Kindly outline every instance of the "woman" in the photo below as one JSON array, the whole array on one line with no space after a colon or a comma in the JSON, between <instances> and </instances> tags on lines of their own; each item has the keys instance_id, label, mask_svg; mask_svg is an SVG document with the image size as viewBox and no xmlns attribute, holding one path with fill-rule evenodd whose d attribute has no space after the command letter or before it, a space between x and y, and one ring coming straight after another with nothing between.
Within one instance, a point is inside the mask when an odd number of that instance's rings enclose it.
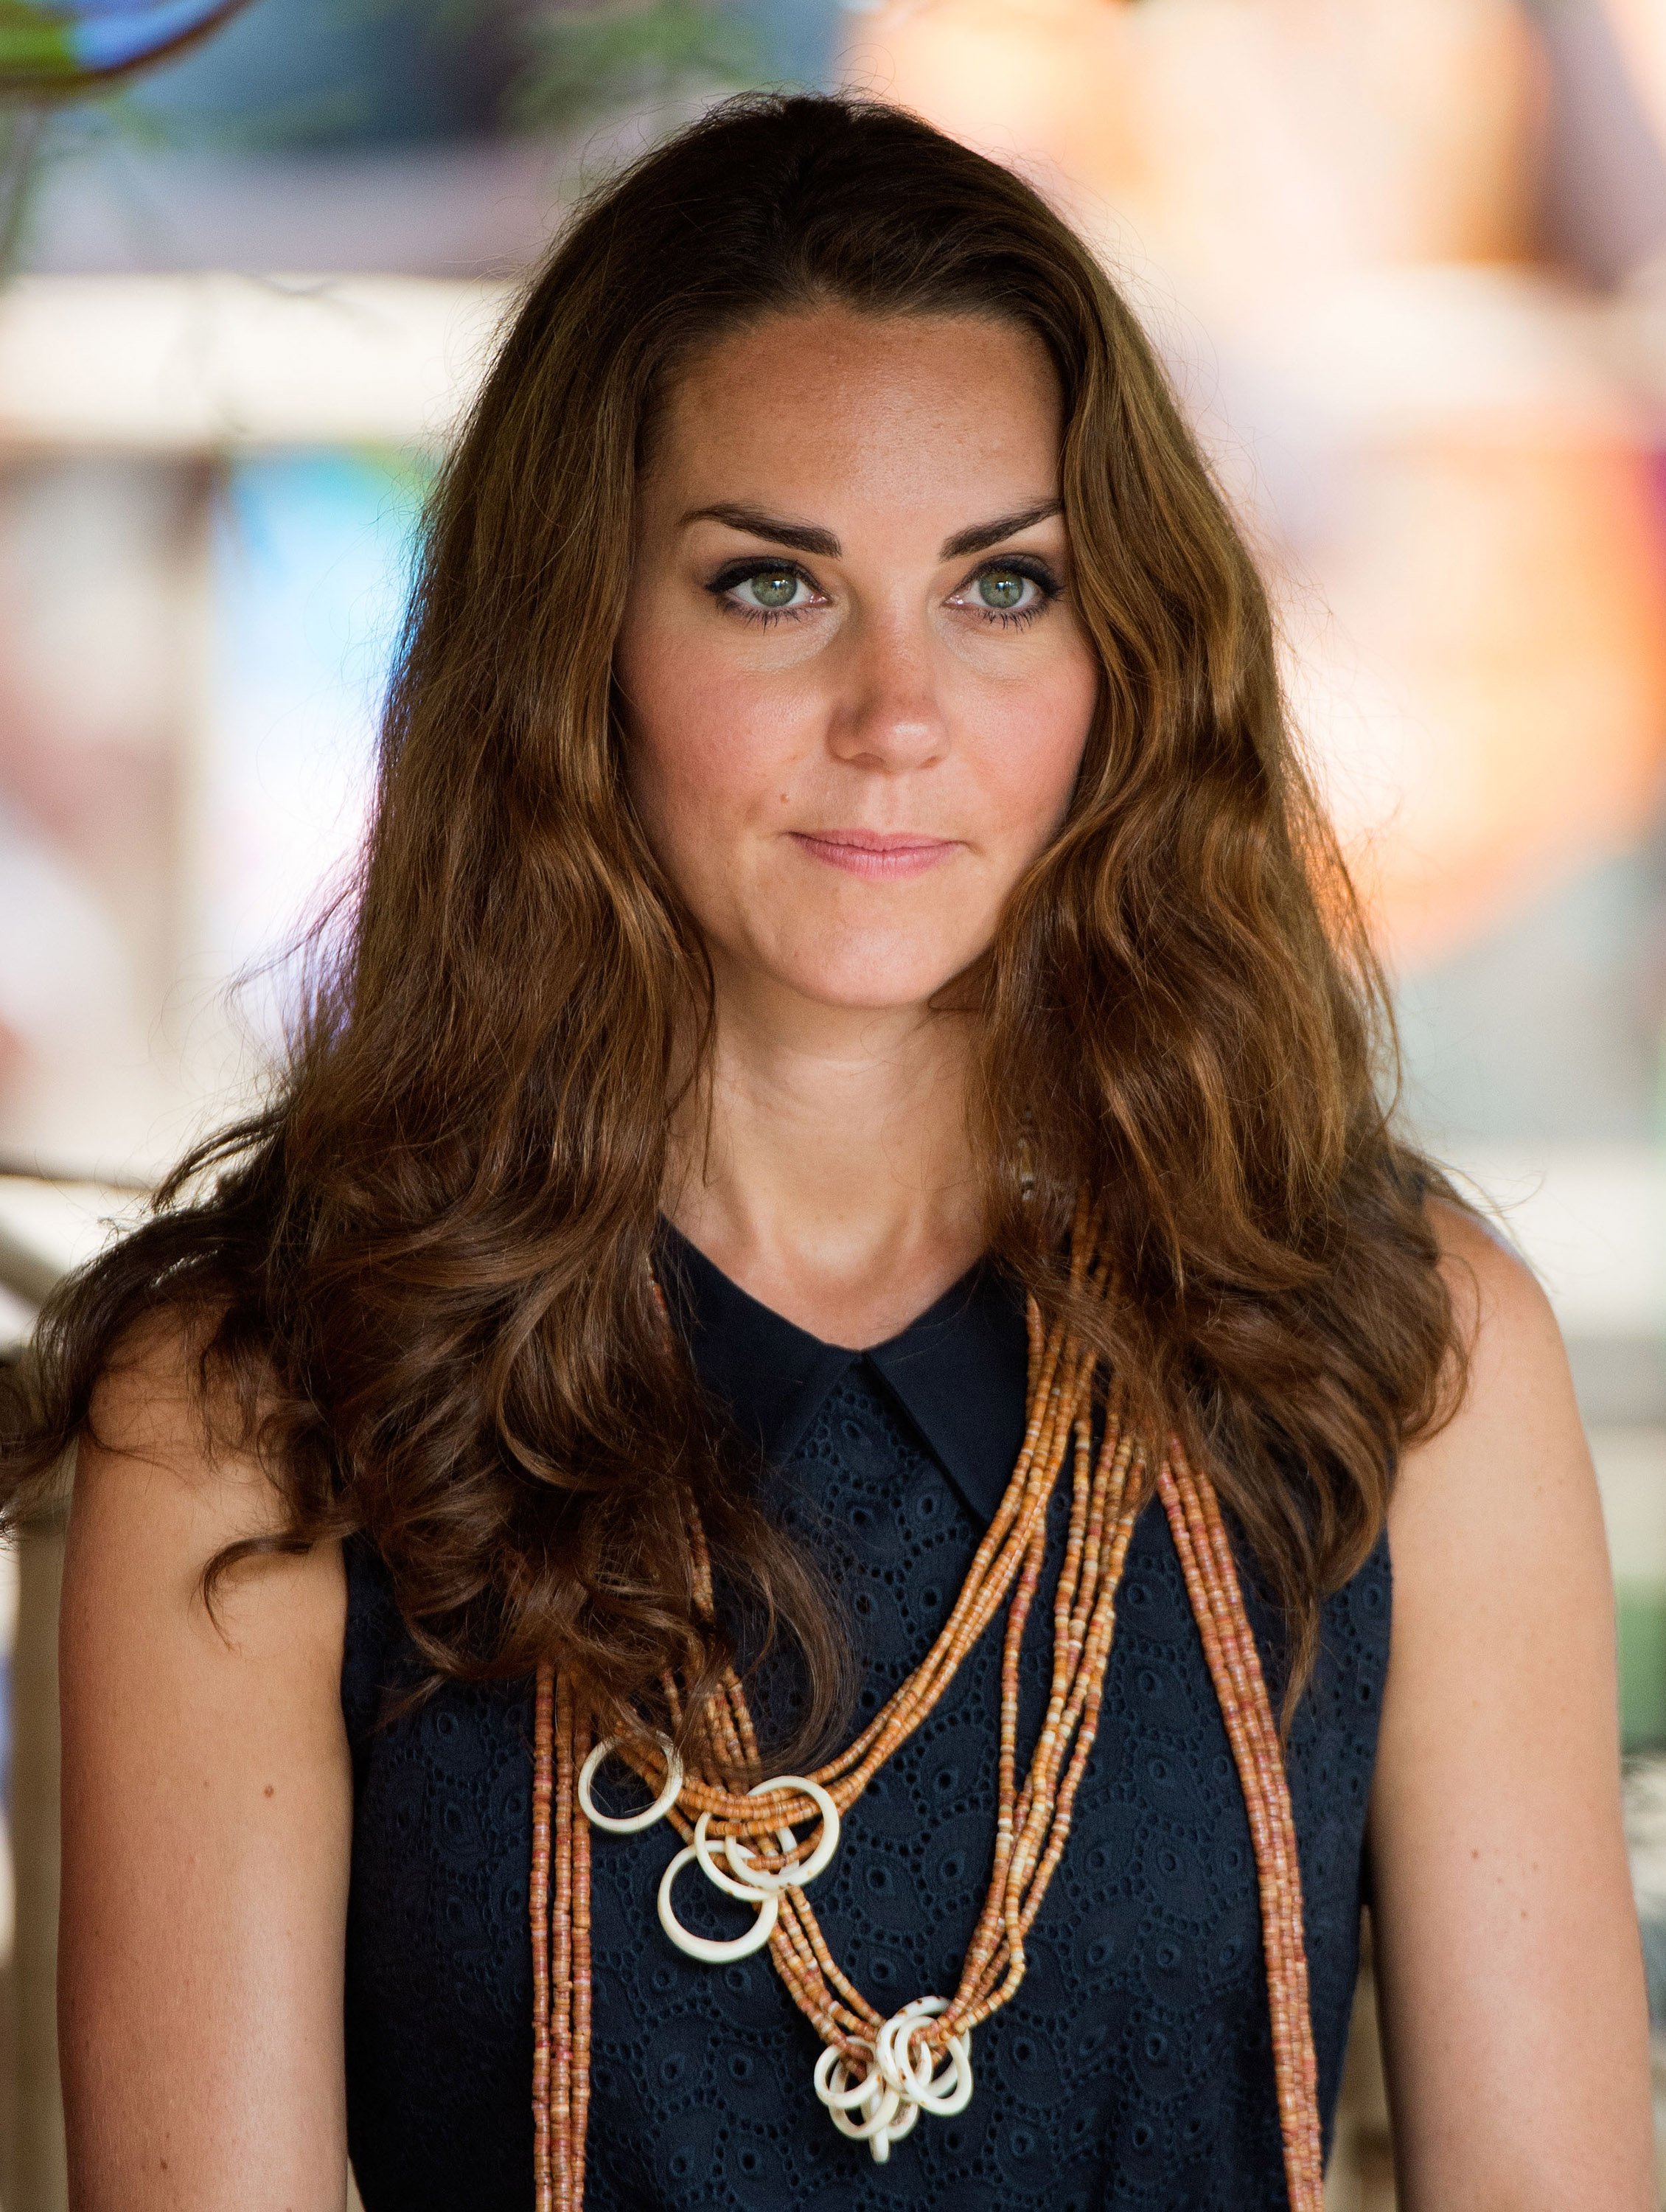
<instances>
[{"instance_id":1,"label":"woman","mask_svg":"<svg viewBox=\"0 0 1666 2212\"><path fill-rule=\"evenodd\" d=\"M595 199L530 290L443 479L386 731L377 816L352 919L267 1111L188 1164L153 1221L72 1285L45 1319L12 1444L14 1511L79 1443L64 1601L62 2049L79 2206L340 2206L348 2153L370 2207L1318 2204L1368 1881L1387 2019L1403 2202L1415 2212L1651 2203L1646 2028L1619 1821L1606 1553L1564 1361L1543 1299L1388 1125L1373 1090L1376 979L1282 725L1266 600L1146 344L1085 249L1014 176L882 106L772 98L721 109Z\"/></svg>"}]
</instances>

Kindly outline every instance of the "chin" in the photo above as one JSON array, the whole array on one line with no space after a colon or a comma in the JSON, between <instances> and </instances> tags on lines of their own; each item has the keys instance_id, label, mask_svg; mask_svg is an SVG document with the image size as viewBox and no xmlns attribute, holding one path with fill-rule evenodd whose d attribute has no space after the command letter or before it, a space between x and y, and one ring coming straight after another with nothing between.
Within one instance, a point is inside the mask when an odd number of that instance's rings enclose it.
<instances>
[{"instance_id":1,"label":"chin","mask_svg":"<svg viewBox=\"0 0 1666 2212\"><path fill-rule=\"evenodd\" d=\"M971 963L977 955L898 957L894 946L884 957L869 957L855 947L845 951L823 945L810 957L772 964L776 981L807 1000L828 1008L881 1013L929 1006Z\"/></svg>"}]
</instances>

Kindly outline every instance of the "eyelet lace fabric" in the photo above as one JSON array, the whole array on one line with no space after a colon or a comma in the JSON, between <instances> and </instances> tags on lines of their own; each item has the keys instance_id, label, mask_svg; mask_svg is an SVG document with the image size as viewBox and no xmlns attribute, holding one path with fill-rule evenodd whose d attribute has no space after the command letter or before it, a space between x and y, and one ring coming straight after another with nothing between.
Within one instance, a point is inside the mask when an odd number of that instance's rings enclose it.
<instances>
[{"instance_id":1,"label":"eyelet lace fabric","mask_svg":"<svg viewBox=\"0 0 1666 2212\"><path fill-rule=\"evenodd\" d=\"M1251 1835L1219 1709L1160 1506L1141 1516L1125 1570L1102 1719L1063 1859L1028 1941L1029 1970L1016 1998L976 2034L977 2094L961 2115L918 2125L881 2166L830 2128L810 2086L818 2044L763 1954L714 1970L678 1954L657 1926L654 1892L675 1841L661 1827L593 1844L594 2029L586 2212L873 2212L894 2205L961 2212L1271 2212L1285 2203ZM420 1673L375 1553L354 1541L342 1690L356 1778L346 2012L350 2148L367 2212L528 2212L531 2203L530 1999L526 1881L530 1836L530 1687L445 1686L413 1713L379 1726L385 1702ZM984 1637L936 1711L846 1815L839 1856L815 1888L817 1913L842 1966L881 2009L954 1987L983 1898L993 1844L1000 1663L999 1631ZM771 1480L771 1506L821 1561L857 1650L865 1717L917 1664L948 1613L982 1527L870 1362L851 1361ZM1326 2135L1339 2082L1356 1969L1364 1822L1388 1650L1391 1579L1384 1544L1325 1608L1324 1657L1296 1722L1289 1754ZM1063 1543L1061 1497L1048 1575L1026 1640L1021 1741L1032 1741L1045 1703L1051 1650L1049 1593ZM749 1910L688 1879L678 1910L696 1933L737 1934ZM785 1656L761 1668L752 1701L766 1731L787 1723L799 1687ZM1276 1620L1245 1575L1251 1617L1273 1680L1280 1679Z\"/></svg>"}]
</instances>

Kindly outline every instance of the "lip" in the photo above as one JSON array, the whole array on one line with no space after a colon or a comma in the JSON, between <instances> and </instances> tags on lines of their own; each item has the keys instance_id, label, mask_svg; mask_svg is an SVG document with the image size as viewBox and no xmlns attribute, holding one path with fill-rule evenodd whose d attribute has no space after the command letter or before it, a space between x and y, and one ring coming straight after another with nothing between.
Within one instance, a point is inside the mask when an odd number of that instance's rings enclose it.
<instances>
[{"instance_id":1,"label":"lip","mask_svg":"<svg viewBox=\"0 0 1666 2212\"><path fill-rule=\"evenodd\" d=\"M871 880L895 880L925 873L960 848L960 841L935 838L912 831L882 832L855 828L839 828L819 831L789 832L796 844L815 860Z\"/></svg>"}]
</instances>

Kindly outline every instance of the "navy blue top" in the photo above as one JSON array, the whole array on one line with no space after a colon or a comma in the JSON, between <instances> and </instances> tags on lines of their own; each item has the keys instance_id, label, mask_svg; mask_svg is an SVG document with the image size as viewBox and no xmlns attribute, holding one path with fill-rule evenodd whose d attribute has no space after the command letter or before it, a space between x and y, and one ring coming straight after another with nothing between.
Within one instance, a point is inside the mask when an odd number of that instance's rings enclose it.
<instances>
[{"instance_id":1,"label":"navy blue top","mask_svg":"<svg viewBox=\"0 0 1666 2212\"><path fill-rule=\"evenodd\" d=\"M1154 1503L1141 1515L1129 1550L1100 1723L1065 1853L1029 1937L1027 1973L1015 1999L972 2036L975 2095L956 2118L921 2118L883 2166L835 2132L810 2083L819 2043L761 1952L727 1967L698 1965L669 1943L656 1918L656 1886L677 1841L668 1827L594 1838L594 2032L586 2212L727 2207L734 2212L872 2212L889 2205L998 2212L1256 2212L1285 2206L1254 1864L1242 1796L1164 1514ZM530 1686L445 1686L417 1711L379 1726L381 1701L422 1673L373 1551L352 1543L342 1699L353 1748L355 1807L347 1959L346 2039L350 2152L367 2212L530 2212ZM865 1717L928 1650L1005 1488L1024 1429L1026 1340L1019 1299L993 1269L980 1267L895 1340L862 1354L824 1345L755 1302L680 1239L670 1242L668 1285L701 1377L759 1449L765 1502L821 1562L856 1641ZM934 1711L845 1816L838 1856L810 1893L835 1958L881 2010L954 1988L989 1880L996 1808L1001 1626L997 1620ZM1390 1636L1390 1563L1384 1543L1324 1609L1323 1656L1289 1748L1327 2145L1355 1978L1364 1822ZM1045 1586L1033 1609L1023 1656L1021 1762L1034 1738L1051 1671L1051 1615ZM685 1873L675 1902L686 1925L713 1935L738 1933L750 1912ZM792 1663L771 1661L751 1695L765 1726L795 1701ZM1278 1623L1246 1574L1246 1596L1270 1676L1279 1679ZM1067 1497L1056 1500L1049 1577L1057 1573Z\"/></svg>"}]
</instances>

